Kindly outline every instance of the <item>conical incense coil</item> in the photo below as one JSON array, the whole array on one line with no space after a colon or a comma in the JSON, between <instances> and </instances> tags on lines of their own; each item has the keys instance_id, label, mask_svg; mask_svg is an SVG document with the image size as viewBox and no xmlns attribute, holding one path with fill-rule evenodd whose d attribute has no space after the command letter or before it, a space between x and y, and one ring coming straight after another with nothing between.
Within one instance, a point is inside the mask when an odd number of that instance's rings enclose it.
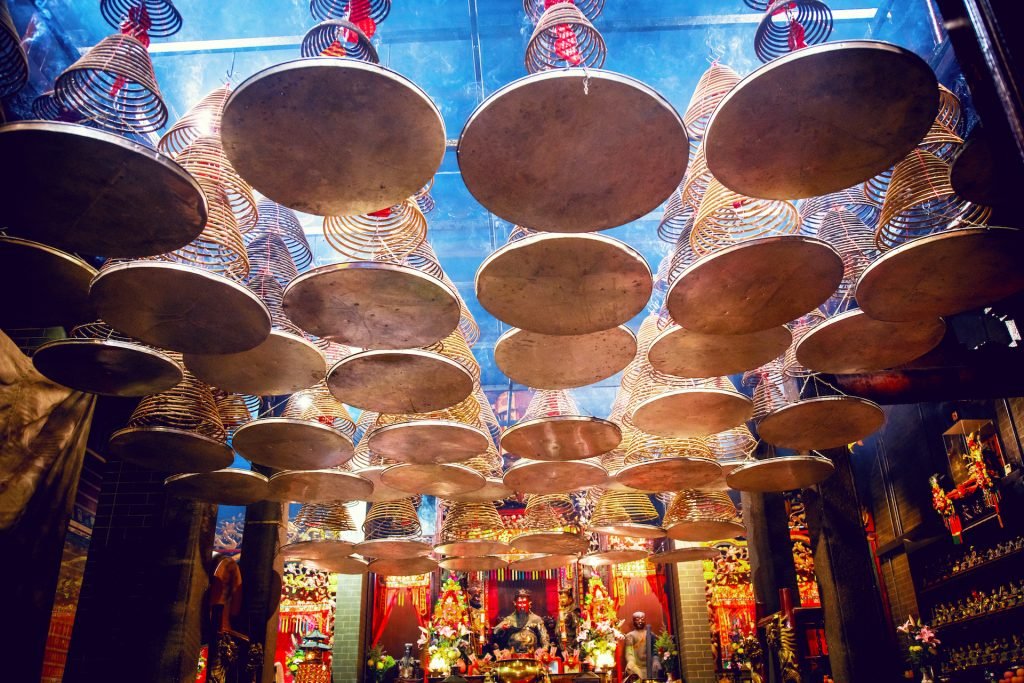
<instances>
[{"instance_id":1,"label":"conical incense coil","mask_svg":"<svg viewBox=\"0 0 1024 683\"><path fill-rule=\"evenodd\" d=\"M452 502L446 510L439 537L439 544L470 540L482 539L493 540L499 538L500 532L504 531L504 524L493 503Z\"/></svg>"},{"instance_id":2,"label":"conical incense coil","mask_svg":"<svg viewBox=\"0 0 1024 683\"><path fill-rule=\"evenodd\" d=\"M635 524L646 524L655 523L659 516L648 495L639 492L607 490L601 493L595 504L588 526L592 528L611 527Z\"/></svg>"},{"instance_id":3,"label":"conical incense coil","mask_svg":"<svg viewBox=\"0 0 1024 683\"><path fill-rule=\"evenodd\" d=\"M119 30L129 18L132 12L142 8L147 18L146 34L151 37L162 38L176 34L180 29L183 22L180 14L170 0L100 0L100 6L101 14L109 25Z\"/></svg>"},{"instance_id":4,"label":"conical incense coil","mask_svg":"<svg viewBox=\"0 0 1024 683\"><path fill-rule=\"evenodd\" d=\"M603 38L586 17L572 2L559 2L548 7L540 17L527 46L525 60L527 70L530 74L565 67L602 68L607 54L607 49Z\"/></svg>"},{"instance_id":5,"label":"conical incense coil","mask_svg":"<svg viewBox=\"0 0 1024 683\"><path fill-rule=\"evenodd\" d=\"M579 409L571 394L565 390L540 390L535 392L521 420L523 422L534 419L567 415L580 415Z\"/></svg>"},{"instance_id":6,"label":"conical incense coil","mask_svg":"<svg viewBox=\"0 0 1024 683\"><path fill-rule=\"evenodd\" d=\"M625 450L620 447L599 456L599 462L612 477L625 466Z\"/></svg>"},{"instance_id":7,"label":"conical incense coil","mask_svg":"<svg viewBox=\"0 0 1024 683\"><path fill-rule=\"evenodd\" d=\"M558 4L558 0L523 0L523 9L532 22L537 23L547 9L556 4ZM603 10L605 0L572 0L572 3L588 20L593 21L600 15Z\"/></svg>"},{"instance_id":8,"label":"conical incense coil","mask_svg":"<svg viewBox=\"0 0 1024 683\"><path fill-rule=\"evenodd\" d=\"M210 188L220 188L225 194L236 218L238 229L244 233L254 227L258 217L256 200L251 187L237 173L226 156L218 135L206 135L195 138L183 151L178 154L175 160L193 176L207 194L211 192Z\"/></svg>"},{"instance_id":9,"label":"conical incense coil","mask_svg":"<svg viewBox=\"0 0 1024 683\"><path fill-rule=\"evenodd\" d=\"M28 61L19 36L8 9L6 2L0 2L0 96L7 96L16 92L22 88L28 79Z\"/></svg>"},{"instance_id":10,"label":"conical incense coil","mask_svg":"<svg viewBox=\"0 0 1024 683\"><path fill-rule=\"evenodd\" d=\"M474 457L466 461L464 465L478 472L486 478L495 478L500 479L503 475L503 459L495 446L489 445L485 453Z\"/></svg>"},{"instance_id":11,"label":"conical incense coil","mask_svg":"<svg viewBox=\"0 0 1024 683\"><path fill-rule=\"evenodd\" d=\"M718 389L735 392L736 390L730 379L726 377L704 378L690 378L666 374L654 369L648 362L643 365L642 371L642 378L633 389L627 413L632 414L638 405L650 399L668 392L680 389L699 389L703 388Z\"/></svg>"},{"instance_id":12,"label":"conical incense coil","mask_svg":"<svg viewBox=\"0 0 1024 683\"><path fill-rule=\"evenodd\" d=\"M298 275L298 270L282 238L274 234L264 234L252 240L247 240L247 253L250 265L249 281L260 278L267 277L273 278L279 285L283 287Z\"/></svg>"},{"instance_id":13,"label":"conical incense coil","mask_svg":"<svg viewBox=\"0 0 1024 683\"><path fill-rule=\"evenodd\" d=\"M692 225L692 219L695 208L683 203L682 184L668 199L658 226L658 236L664 241L674 244L688 227Z\"/></svg>"},{"instance_id":14,"label":"conical incense coil","mask_svg":"<svg viewBox=\"0 0 1024 683\"><path fill-rule=\"evenodd\" d=\"M400 500L376 502L372 504L362 525L362 529L367 540L419 537L422 533L421 524L411 498L405 498Z\"/></svg>"},{"instance_id":15,"label":"conical incense coil","mask_svg":"<svg viewBox=\"0 0 1024 683\"><path fill-rule=\"evenodd\" d=\"M799 211L803 234L812 236L816 235L827 240L821 233L821 227L831 211L836 210L842 210L852 214L859 220L868 225L873 225L878 215L878 206L864 194L864 186L860 185L833 193L806 199L800 202Z\"/></svg>"},{"instance_id":16,"label":"conical incense coil","mask_svg":"<svg viewBox=\"0 0 1024 683\"><path fill-rule=\"evenodd\" d=\"M875 244L882 250L892 248L910 240L943 230L986 224L991 214L991 208L967 201L956 195L949 180L950 164L945 160L919 147L895 166L885 197L875 235Z\"/></svg>"},{"instance_id":17,"label":"conical incense coil","mask_svg":"<svg viewBox=\"0 0 1024 683\"><path fill-rule=\"evenodd\" d=\"M777 409L783 407L787 402L783 385L781 362L773 361L773 363L753 371L751 375L757 382L753 392L753 420L758 420Z\"/></svg>"},{"instance_id":18,"label":"conical incense coil","mask_svg":"<svg viewBox=\"0 0 1024 683\"><path fill-rule=\"evenodd\" d=\"M808 377L817 373L801 365L796 358L796 348L800 341L817 325L825 321L828 317L819 310L814 310L793 322L789 326L792 332L792 341L783 357L782 366L783 374L788 377Z\"/></svg>"},{"instance_id":19,"label":"conical incense coil","mask_svg":"<svg viewBox=\"0 0 1024 683\"><path fill-rule=\"evenodd\" d=\"M752 458L757 446L757 441L746 425L741 425L719 433L708 438L708 443L713 457L720 462L746 461Z\"/></svg>"},{"instance_id":20,"label":"conical incense coil","mask_svg":"<svg viewBox=\"0 0 1024 683\"><path fill-rule=\"evenodd\" d=\"M314 421L329 426L351 438L355 436L356 426L346 408L332 396L325 384L321 383L310 388L296 392L290 396L280 417L287 418Z\"/></svg>"},{"instance_id":21,"label":"conical incense coil","mask_svg":"<svg viewBox=\"0 0 1024 683\"><path fill-rule=\"evenodd\" d=\"M480 367L473 354L465 338L458 328L446 337L424 348L424 349L438 354L456 362L469 372L475 382L479 382L480 376Z\"/></svg>"},{"instance_id":22,"label":"conical incense coil","mask_svg":"<svg viewBox=\"0 0 1024 683\"><path fill-rule=\"evenodd\" d=\"M160 139L157 146L159 151L174 158L200 137L214 136L219 138L224 107L231 94L230 86L224 85L211 91L192 107L177 121L169 129Z\"/></svg>"},{"instance_id":23,"label":"conical incense coil","mask_svg":"<svg viewBox=\"0 0 1024 683\"><path fill-rule=\"evenodd\" d=\"M624 437L624 441L628 438L624 460L624 465L631 465L658 460L663 458L680 457L712 459L712 454L707 437L666 437L649 434L638 429L630 429Z\"/></svg>"},{"instance_id":24,"label":"conical incense coil","mask_svg":"<svg viewBox=\"0 0 1024 683\"><path fill-rule=\"evenodd\" d=\"M472 346L479 340L480 331L475 319L455 285L446 274L429 242L424 241L405 257L403 264L416 269L440 280L454 292L460 307L460 320L458 328L462 333L468 344Z\"/></svg>"},{"instance_id":25,"label":"conical incense coil","mask_svg":"<svg viewBox=\"0 0 1024 683\"><path fill-rule=\"evenodd\" d=\"M83 117L81 113L64 107L57 98L52 90L42 94L34 99L31 106L33 117L37 119L49 121L57 121L75 123L82 121Z\"/></svg>"},{"instance_id":26,"label":"conical incense coil","mask_svg":"<svg viewBox=\"0 0 1024 683\"><path fill-rule=\"evenodd\" d=\"M377 25L386 19L391 9L391 0L310 0L310 12L314 19L321 21L332 19L345 19L357 25L368 37L372 37Z\"/></svg>"},{"instance_id":27,"label":"conical incense coil","mask_svg":"<svg viewBox=\"0 0 1024 683\"><path fill-rule=\"evenodd\" d=\"M351 22L343 19L328 19L318 24L308 31L302 40L301 55L305 58L323 56L355 59L375 64L379 64L379 56L371 41L361 29Z\"/></svg>"},{"instance_id":28,"label":"conical incense coil","mask_svg":"<svg viewBox=\"0 0 1024 683\"><path fill-rule=\"evenodd\" d=\"M434 183L433 176L423 188L413 196L414 201L416 202L422 213L426 214L434 210L437 207L435 201L430 193Z\"/></svg>"},{"instance_id":29,"label":"conical incense coil","mask_svg":"<svg viewBox=\"0 0 1024 683\"><path fill-rule=\"evenodd\" d=\"M698 140L702 138L712 114L719 104L733 87L741 80L739 74L730 67L720 63L716 59L701 76L685 111L683 119L686 129L692 140Z\"/></svg>"},{"instance_id":30,"label":"conical incense coil","mask_svg":"<svg viewBox=\"0 0 1024 683\"><path fill-rule=\"evenodd\" d=\"M194 266L236 281L244 281L249 273L249 262L243 239L225 192L214 187L204 187L207 200L208 216L202 232L194 241L179 249L153 258L155 259Z\"/></svg>"},{"instance_id":31,"label":"conical incense coil","mask_svg":"<svg viewBox=\"0 0 1024 683\"><path fill-rule=\"evenodd\" d=\"M853 213L844 208L834 208L826 213L817 232L817 237L832 246L842 259L844 267L843 279L832 298L844 301L851 295L857 281L876 256L878 252L874 242L874 230Z\"/></svg>"},{"instance_id":32,"label":"conical incense coil","mask_svg":"<svg viewBox=\"0 0 1024 683\"><path fill-rule=\"evenodd\" d=\"M417 421L438 420L457 422L473 426L481 425L480 404L472 394L455 405L445 409L423 413L391 414L382 413L378 415L375 427L380 427Z\"/></svg>"},{"instance_id":33,"label":"conical incense coil","mask_svg":"<svg viewBox=\"0 0 1024 683\"><path fill-rule=\"evenodd\" d=\"M329 368L341 360L357 352L358 349L317 337L316 343L324 353Z\"/></svg>"},{"instance_id":34,"label":"conical incense coil","mask_svg":"<svg viewBox=\"0 0 1024 683\"><path fill-rule=\"evenodd\" d=\"M801 48L819 44L828 40L833 28L833 17L830 8L819 0L777 0L769 6L756 31L754 45L755 53L762 62L767 62Z\"/></svg>"},{"instance_id":35,"label":"conical incense coil","mask_svg":"<svg viewBox=\"0 0 1024 683\"><path fill-rule=\"evenodd\" d=\"M524 529L530 531L554 531L567 527L576 527L577 513L569 494L533 494L528 497L525 513L522 522Z\"/></svg>"},{"instance_id":36,"label":"conical incense coil","mask_svg":"<svg viewBox=\"0 0 1024 683\"><path fill-rule=\"evenodd\" d=\"M688 166L686 175L680 186L681 200L683 207L695 213L700 206L707 189L714 178L707 166L704 146L702 141L697 146L692 159Z\"/></svg>"},{"instance_id":37,"label":"conical incense coil","mask_svg":"<svg viewBox=\"0 0 1024 683\"><path fill-rule=\"evenodd\" d=\"M214 397L222 423L229 438L233 435L238 428L252 421L252 415L247 404L246 396L235 393L229 393L219 390L214 390Z\"/></svg>"},{"instance_id":38,"label":"conical incense coil","mask_svg":"<svg viewBox=\"0 0 1024 683\"><path fill-rule=\"evenodd\" d=\"M135 343L140 345L141 343L125 334L117 331L101 320L97 320L91 322L78 325L72 328L68 336L75 339L86 339L109 340Z\"/></svg>"},{"instance_id":39,"label":"conical incense coil","mask_svg":"<svg viewBox=\"0 0 1024 683\"><path fill-rule=\"evenodd\" d=\"M760 199L744 196L727 189L716 179L712 179L708 185L696 215L690 241L694 254L700 257L741 242L764 237L797 234L800 230L800 218L795 206L789 201Z\"/></svg>"},{"instance_id":40,"label":"conical incense coil","mask_svg":"<svg viewBox=\"0 0 1024 683\"><path fill-rule=\"evenodd\" d=\"M363 411L356 424L355 440L357 441L352 459L345 463L342 468L352 472L359 472L369 468L381 468L399 464L398 461L381 456L371 449L367 437L375 428L378 415L375 411Z\"/></svg>"},{"instance_id":41,"label":"conical incense coil","mask_svg":"<svg viewBox=\"0 0 1024 683\"><path fill-rule=\"evenodd\" d=\"M301 505L293 523L303 536L311 530L318 530L322 538L335 538L346 532L355 531L356 527L345 503L341 502L333 502L329 503L305 503Z\"/></svg>"},{"instance_id":42,"label":"conical incense coil","mask_svg":"<svg viewBox=\"0 0 1024 683\"><path fill-rule=\"evenodd\" d=\"M152 64L146 46L138 39L130 35L116 34L105 38L64 71L56 80L55 92L62 106L78 111L97 125L112 132L143 134L154 132L164 126L169 115L156 82Z\"/></svg>"},{"instance_id":43,"label":"conical incense coil","mask_svg":"<svg viewBox=\"0 0 1024 683\"><path fill-rule=\"evenodd\" d=\"M624 371L621 386L621 390L628 393L632 393L644 378L648 370L647 355L650 347L659 332L658 327L658 314L652 313L644 319L637 333L637 353L633 360Z\"/></svg>"},{"instance_id":44,"label":"conical incense coil","mask_svg":"<svg viewBox=\"0 0 1024 683\"><path fill-rule=\"evenodd\" d=\"M426 239L427 222L413 200L407 200L400 204L377 213L352 216L325 217L323 226L324 236L332 248L351 260L376 261L399 263Z\"/></svg>"},{"instance_id":45,"label":"conical incense coil","mask_svg":"<svg viewBox=\"0 0 1024 683\"><path fill-rule=\"evenodd\" d=\"M158 427L175 429L195 433L222 442L226 440L227 435L211 388L185 369L183 380L173 388L163 393L145 396L133 412L127 424L129 428ZM180 362L181 358L179 354L170 354Z\"/></svg>"},{"instance_id":46,"label":"conical incense coil","mask_svg":"<svg viewBox=\"0 0 1024 683\"><path fill-rule=\"evenodd\" d=\"M685 270L697 260L690 243L695 216L692 214L681 232L669 257L669 265L666 275L666 286L671 287Z\"/></svg>"},{"instance_id":47,"label":"conical incense coil","mask_svg":"<svg viewBox=\"0 0 1024 683\"><path fill-rule=\"evenodd\" d=\"M256 239L264 235L274 235L280 237L288 249L296 268L301 272L309 268L313 261L313 254L301 224L294 211L268 199L260 199L257 204L258 218L256 225L247 235L247 239Z\"/></svg>"},{"instance_id":48,"label":"conical incense coil","mask_svg":"<svg viewBox=\"0 0 1024 683\"><path fill-rule=\"evenodd\" d=\"M488 399L481 386L477 383L474 388L474 395L480 407L481 421L489 433L493 442L496 444L500 438L502 429L498 420Z\"/></svg>"},{"instance_id":49,"label":"conical incense coil","mask_svg":"<svg viewBox=\"0 0 1024 683\"><path fill-rule=\"evenodd\" d=\"M720 491L710 491L685 490L677 493L671 504L666 511L663 522L665 527L669 527L679 524L703 522L722 522L742 524L742 517L727 493Z\"/></svg>"}]
</instances>

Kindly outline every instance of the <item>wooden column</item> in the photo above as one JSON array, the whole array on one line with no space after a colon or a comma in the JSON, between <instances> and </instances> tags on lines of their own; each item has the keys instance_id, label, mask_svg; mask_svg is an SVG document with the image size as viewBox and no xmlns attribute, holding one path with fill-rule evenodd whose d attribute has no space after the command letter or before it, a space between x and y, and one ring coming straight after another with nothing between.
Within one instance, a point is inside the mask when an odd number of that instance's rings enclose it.
<instances>
[{"instance_id":1,"label":"wooden column","mask_svg":"<svg viewBox=\"0 0 1024 683\"><path fill-rule=\"evenodd\" d=\"M283 527L286 522L283 504L268 501L247 505L240 566L243 584L243 624L247 624L246 633L250 639L250 654L257 644L262 647L263 656L254 680L264 683L274 683L273 661L278 627L278 610L281 594L283 562L278 553L282 540Z\"/></svg>"},{"instance_id":2,"label":"wooden column","mask_svg":"<svg viewBox=\"0 0 1024 683\"><path fill-rule=\"evenodd\" d=\"M782 494L774 493L759 494L755 493L742 493L741 503L750 557L751 575L758 618L780 611L779 589L790 588L795 596L799 596L785 499Z\"/></svg>"}]
</instances>

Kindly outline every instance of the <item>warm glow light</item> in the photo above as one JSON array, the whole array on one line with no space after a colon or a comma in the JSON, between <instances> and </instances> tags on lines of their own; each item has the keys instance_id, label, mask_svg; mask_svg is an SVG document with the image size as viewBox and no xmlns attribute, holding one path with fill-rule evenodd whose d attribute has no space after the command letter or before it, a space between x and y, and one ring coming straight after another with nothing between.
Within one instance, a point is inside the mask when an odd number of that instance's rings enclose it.
<instances>
[{"instance_id":1,"label":"warm glow light","mask_svg":"<svg viewBox=\"0 0 1024 683\"><path fill-rule=\"evenodd\" d=\"M612 669L615 665L615 660L612 652L605 650L597 653L595 659L595 668L600 671L604 671Z\"/></svg>"}]
</instances>

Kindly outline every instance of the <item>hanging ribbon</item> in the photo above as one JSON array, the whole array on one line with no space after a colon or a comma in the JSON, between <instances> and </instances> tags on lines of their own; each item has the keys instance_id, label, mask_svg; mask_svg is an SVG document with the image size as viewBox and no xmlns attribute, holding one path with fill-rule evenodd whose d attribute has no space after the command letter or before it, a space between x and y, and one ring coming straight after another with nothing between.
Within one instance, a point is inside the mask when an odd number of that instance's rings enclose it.
<instances>
[{"instance_id":1,"label":"hanging ribbon","mask_svg":"<svg viewBox=\"0 0 1024 683\"><path fill-rule=\"evenodd\" d=\"M137 5L129 8L127 19L122 21L120 28L120 34L131 36L137 39L148 49L150 44L149 31L152 26L152 22L142 1ZM127 78L123 76L118 76L111 88L110 95L115 98L127 83Z\"/></svg>"},{"instance_id":2,"label":"hanging ribbon","mask_svg":"<svg viewBox=\"0 0 1024 683\"><path fill-rule=\"evenodd\" d=\"M784 13L788 20L788 33L787 42L789 50L792 51L802 48L807 47L806 38L806 32L804 27L797 19L797 4L794 2L780 4L771 11L773 16Z\"/></svg>"}]
</instances>

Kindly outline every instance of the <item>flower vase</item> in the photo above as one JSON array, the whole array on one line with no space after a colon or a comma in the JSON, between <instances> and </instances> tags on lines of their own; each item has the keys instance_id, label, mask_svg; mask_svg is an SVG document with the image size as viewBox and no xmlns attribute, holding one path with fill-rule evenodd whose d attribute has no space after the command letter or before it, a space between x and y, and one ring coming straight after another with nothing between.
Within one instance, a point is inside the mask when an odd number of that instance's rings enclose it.
<instances>
[{"instance_id":1,"label":"flower vase","mask_svg":"<svg viewBox=\"0 0 1024 683\"><path fill-rule=\"evenodd\" d=\"M934 683L933 672L931 665L922 667L921 683Z\"/></svg>"}]
</instances>

